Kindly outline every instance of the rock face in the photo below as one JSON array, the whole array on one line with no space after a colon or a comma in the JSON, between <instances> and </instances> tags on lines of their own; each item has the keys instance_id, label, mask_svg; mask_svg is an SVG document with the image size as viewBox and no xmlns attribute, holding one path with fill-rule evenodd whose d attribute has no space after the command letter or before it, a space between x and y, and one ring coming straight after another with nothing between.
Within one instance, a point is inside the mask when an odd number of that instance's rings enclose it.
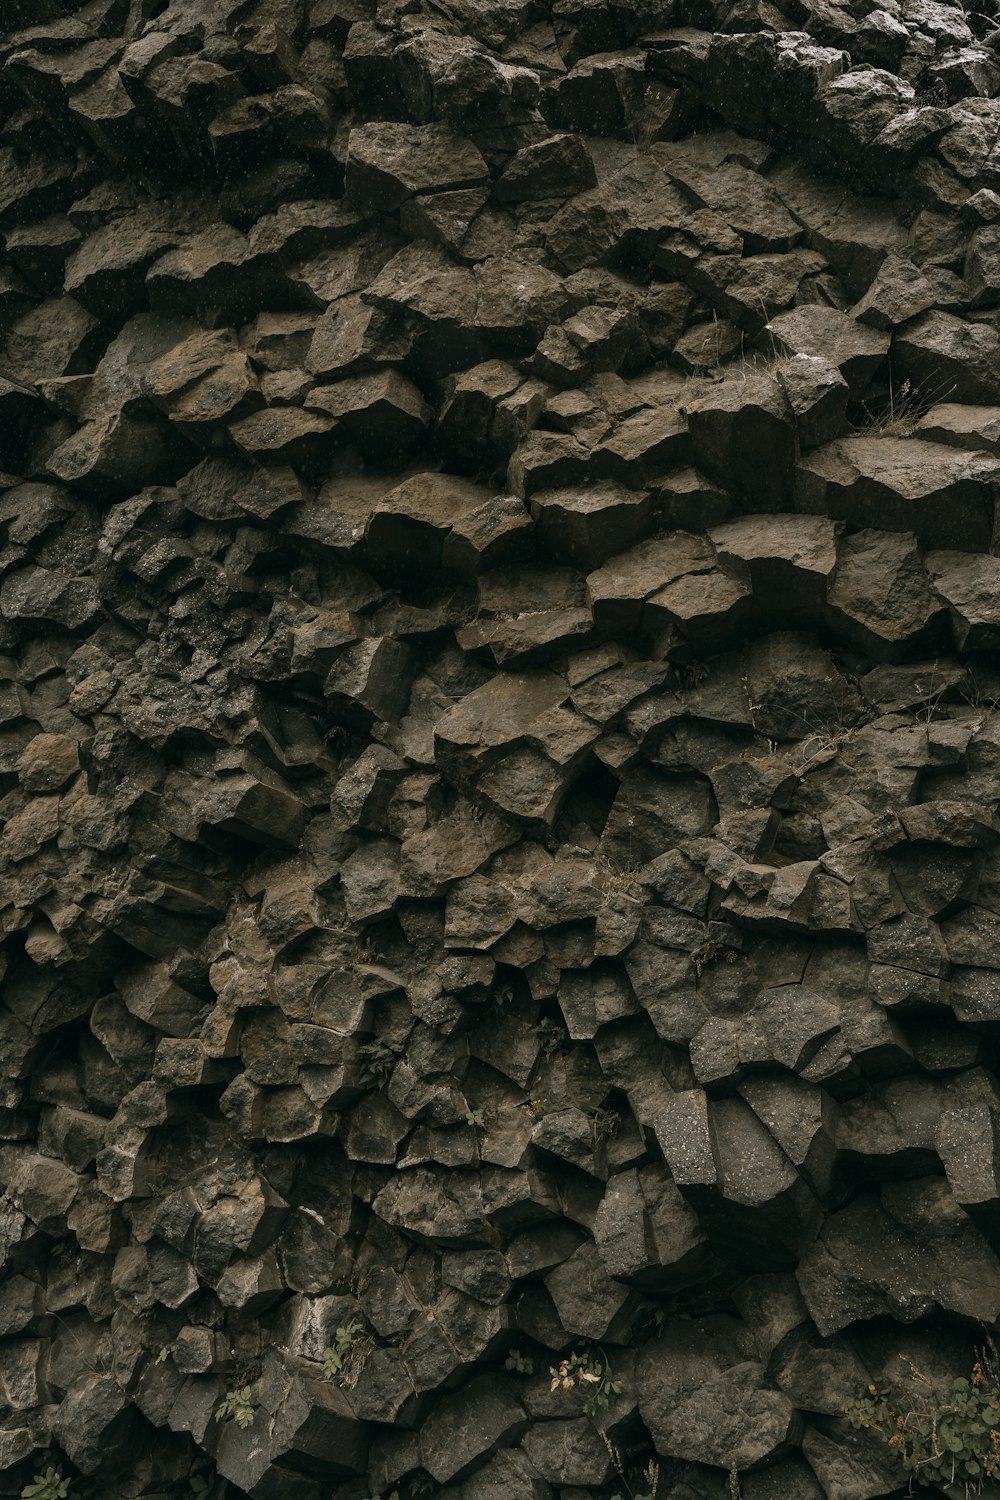
<instances>
[{"instance_id":1,"label":"rock face","mask_svg":"<svg viewBox=\"0 0 1000 1500\"><path fill-rule=\"evenodd\" d=\"M993 19L949 3L594 0L5 0L0 23L0 1496L18 1497L52 1466L79 1499L608 1500L658 1462L661 1499L877 1500L906 1493L902 1467L842 1412L910 1353L943 1381L967 1373L980 1327L1000 1318L1000 525L1000 67Z\"/></svg>"}]
</instances>

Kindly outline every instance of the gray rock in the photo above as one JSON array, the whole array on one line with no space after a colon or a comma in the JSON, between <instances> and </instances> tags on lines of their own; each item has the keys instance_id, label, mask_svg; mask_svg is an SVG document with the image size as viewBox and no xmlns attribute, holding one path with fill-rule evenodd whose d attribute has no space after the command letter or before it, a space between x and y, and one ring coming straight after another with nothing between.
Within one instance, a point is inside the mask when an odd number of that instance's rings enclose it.
<instances>
[{"instance_id":1,"label":"gray rock","mask_svg":"<svg viewBox=\"0 0 1000 1500\"><path fill-rule=\"evenodd\" d=\"M477 186L488 181L487 165L472 143L441 125L431 124L416 127L385 121L373 121L352 130L348 143L346 189L349 196L364 213L385 213L397 209L412 195L448 188Z\"/></svg>"},{"instance_id":2,"label":"gray rock","mask_svg":"<svg viewBox=\"0 0 1000 1500\"><path fill-rule=\"evenodd\" d=\"M611 1475L611 1461L606 1448L594 1424L586 1416L534 1424L525 1436L524 1447L528 1458L542 1478L553 1484L586 1486L603 1484Z\"/></svg>"},{"instance_id":3,"label":"gray rock","mask_svg":"<svg viewBox=\"0 0 1000 1500\"><path fill-rule=\"evenodd\" d=\"M961 650L989 649L995 642L997 627L993 557L955 551L931 553L927 559L927 567L935 589L948 604L957 647Z\"/></svg>"},{"instance_id":4,"label":"gray rock","mask_svg":"<svg viewBox=\"0 0 1000 1500\"><path fill-rule=\"evenodd\" d=\"M782 1393L767 1386L762 1366L749 1357L751 1345L747 1330L737 1320L718 1315L653 1340L640 1354L636 1375L642 1417L650 1429L657 1451L667 1456L712 1463L725 1470L749 1468L766 1458L779 1458L797 1443L802 1422Z\"/></svg>"},{"instance_id":5,"label":"gray rock","mask_svg":"<svg viewBox=\"0 0 1000 1500\"><path fill-rule=\"evenodd\" d=\"M593 162L582 140L572 133L553 136L522 148L510 161L494 186L494 193L500 201L511 202L568 197L597 185Z\"/></svg>"},{"instance_id":6,"label":"gray rock","mask_svg":"<svg viewBox=\"0 0 1000 1500\"><path fill-rule=\"evenodd\" d=\"M759 608L766 608L770 599L780 600L780 613L795 608L813 610L824 601L837 561L837 544L839 529L835 523L823 517L781 515L747 517L712 528L709 534L721 564L749 581Z\"/></svg>"},{"instance_id":7,"label":"gray rock","mask_svg":"<svg viewBox=\"0 0 1000 1500\"><path fill-rule=\"evenodd\" d=\"M995 1258L939 1178L886 1186L881 1199L867 1194L828 1219L818 1240L803 1256L796 1275L809 1311L821 1334L831 1334L854 1320L888 1312L902 1323L911 1323L936 1307L959 1314L969 1305L970 1283L965 1279L973 1266L978 1295L995 1300L1000 1285Z\"/></svg>"},{"instance_id":8,"label":"gray rock","mask_svg":"<svg viewBox=\"0 0 1000 1500\"><path fill-rule=\"evenodd\" d=\"M475 1462L488 1458L500 1448L512 1447L527 1426L527 1419L510 1381L485 1374L471 1382L461 1391L439 1401L424 1423L421 1432L420 1444L422 1463L439 1483L463 1476Z\"/></svg>"},{"instance_id":9,"label":"gray rock","mask_svg":"<svg viewBox=\"0 0 1000 1500\"><path fill-rule=\"evenodd\" d=\"M592 1241L585 1241L583 1245L545 1277L545 1283L558 1313L560 1323L567 1333L594 1341L614 1339L617 1331L624 1326L629 1293L627 1288L606 1273L597 1248Z\"/></svg>"},{"instance_id":10,"label":"gray rock","mask_svg":"<svg viewBox=\"0 0 1000 1500\"><path fill-rule=\"evenodd\" d=\"M797 354L778 367L777 377L792 413L801 449L816 447L845 434L847 426L848 383L837 366L823 354L805 352Z\"/></svg>"},{"instance_id":11,"label":"gray rock","mask_svg":"<svg viewBox=\"0 0 1000 1500\"><path fill-rule=\"evenodd\" d=\"M891 658L905 648L908 653L930 639L941 622L941 608L917 549L906 535L863 530L842 542L836 572L827 591L828 615L843 622L844 633L853 638L873 656Z\"/></svg>"}]
</instances>

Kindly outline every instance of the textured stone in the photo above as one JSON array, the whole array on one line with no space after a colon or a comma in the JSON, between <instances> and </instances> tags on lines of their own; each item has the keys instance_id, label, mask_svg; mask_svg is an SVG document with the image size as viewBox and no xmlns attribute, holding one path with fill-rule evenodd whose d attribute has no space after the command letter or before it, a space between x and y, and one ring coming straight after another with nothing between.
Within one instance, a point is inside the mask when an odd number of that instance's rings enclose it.
<instances>
[{"instance_id":1,"label":"textured stone","mask_svg":"<svg viewBox=\"0 0 1000 1500\"><path fill-rule=\"evenodd\" d=\"M795 435L791 412L780 384L767 373L753 373L745 379L728 379L686 404L693 456L697 465L725 486L731 486L749 495L764 509L781 506L790 493L795 459Z\"/></svg>"},{"instance_id":2,"label":"textured stone","mask_svg":"<svg viewBox=\"0 0 1000 1500\"><path fill-rule=\"evenodd\" d=\"M997 592L998 71L985 17L920 0L896 8L743 0L730 10L597 1L219 0L215 5L7 0L0 161L0 1187L0 1470L15 1495L52 1462L74 1493L357 1500L442 1489L450 1500L583 1500L592 1492L667 1490L678 1500L869 1500L899 1491L903 1468L843 1412L912 1361L944 1389L971 1370L975 1329L997 1321L1000 752ZM575 1356L611 1367L607 1405L551 1374Z\"/></svg>"},{"instance_id":3,"label":"textured stone","mask_svg":"<svg viewBox=\"0 0 1000 1500\"><path fill-rule=\"evenodd\" d=\"M851 398L860 398L890 348L888 336L869 328L832 308L813 305L782 313L768 324L768 331L789 356L821 357L836 368L847 385Z\"/></svg>"},{"instance_id":4,"label":"textured stone","mask_svg":"<svg viewBox=\"0 0 1000 1500\"><path fill-rule=\"evenodd\" d=\"M857 528L872 526L914 532L924 543L937 546L956 545L960 537L984 547L993 528L989 487L995 475L992 455L962 452L905 437L857 437L841 439L815 451L799 464L796 483L797 497L802 508L832 515Z\"/></svg>"}]
</instances>

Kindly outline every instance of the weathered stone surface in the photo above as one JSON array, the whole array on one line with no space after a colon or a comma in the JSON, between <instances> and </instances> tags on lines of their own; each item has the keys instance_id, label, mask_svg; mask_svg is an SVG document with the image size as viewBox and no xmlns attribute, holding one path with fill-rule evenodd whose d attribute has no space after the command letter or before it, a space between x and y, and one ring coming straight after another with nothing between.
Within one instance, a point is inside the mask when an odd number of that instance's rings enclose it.
<instances>
[{"instance_id":1,"label":"weathered stone surface","mask_svg":"<svg viewBox=\"0 0 1000 1500\"><path fill-rule=\"evenodd\" d=\"M806 449L820 445L844 434L847 426L847 406L849 386L837 366L821 354L802 353L794 356L778 368L777 377L792 413L800 447Z\"/></svg>"},{"instance_id":2,"label":"weathered stone surface","mask_svg":"<svg viewBox=\"0 0 1000 1500\"><path fill-rule=\"evenodd\" d=\"M795 460L795 433L792 415L779 382L767 373L752 373L744 379L730 379L711 388L686 405L693 457L697 465L722 484L748 494L762 510L782 506L790 494Z\"/></svg>"},{"instance_id":3,"label":"weathered stone surface","mask_svg":"<svg viewBox=\"0 0 1000 1500\"><path fill-rule=\"evenodd\" d=\"M950 313L935 310L924 314L897 334L893 341L893 357L898 378L908 379L931 399L937 401L991 404L1000 398L1000 391L995 372L997 333L988 325L968 322Z\"/></svg>"},{"instance_id":4,"label":"weathered stone surface","mask_svg":"<svg viewBox=\"0 0 1000 1500\"><path fill-rule=\"evenodd\" d=\"M927 559L927 566L933 586L949 607L956 644L961 649L989 649L995 646L1000 618L997 613L997 568L993 557L955 551L931 553Z\"/></svg>"},{"instance_id":5,"label":"weathered stone surface","mask_svg":"<svg viewBox=\"0 0 1000 1500\"><path fill-rule=\"evenodd\" d=\"M448 188L476 186L489 180L486 164L471 142L436 124L415 127L391 122L375 121L351 131L347 150L346 189L349 196L363 212L391 212L414 194Z\"/></svg>"},{"instance_id":6,"label":"weathered stone surface","mask_svg":"<svg viewBox=\"0 0 1000 1500\"><path fill-rule=\"evenodd\" d=\"M1000 798L997 347L1000 79L988 17L916 0L897 8L744 0L731 11L598 0L437 5L424 0L220 0L216 5L10 0L0 20L4 72L0 153L0 1096L0 1469L13 1496L52 1461L70 1493L356 1500L440 1490L452 1500L571 1500L626 1490L700 1500L878 1500L906 1486L902 1466L842 1414L909 1357L944 1387L971 1368L975 1328L997 1321ZM611 1367L607 1405L590 1401L574 1357Z\"/></svg>"},{"instance_id":7,"label":"weathered stone surface","mask_svg":"<svg viewBox=\"0 0 1000 1500\"><path fill-rule=\"evenodd\" d=\"M510 161L494 186L494 193L501 201L511 202L568 197L596 185L596 177L592 160L583 142L574 134L552 136L522 148Z\"/></svg>"},{"instance_id":8,"label":"weathered stone surface","mask_svg":"<svg viewBox=\"0 0 1000 1500\"><path fill-rule=\"evenodd\" d=\"M908 651L930 635L941 614L941 607L916 547L907 535L863 530L842 542L836 572L827 593L829 611L842 619L845 633L857 639L873 656L891 656L904 648Z\"/></svg>"},{"instance_id":9,"label":"weathered stone surface","mask_svg":"<svg viewBox=\"0 0 1000 1500\"><path fill-rule=\"evenodd\" d=\"M498 1447L510 1447L527 1425L527 1419L509 1381L484 1376L468 1385L465 1390L441 1401L423 1427L421 1438L421 1455L425 1466L438 1482L445 1482L469 1469L474 1462L489 1457Z\"/></svg>"},{"instance_id":10,"label":"weathered stone surface","mask_svg":"<svg viewBox=\"0 0 1000 1500\"><path fill-rule=\"evenodd\" d=\"M737 1320L720 1317L691 1325L687 1331L654 1340L641 1354L638 1373L641 1392L640 1409L659 1451L667 1451L726 1469L750 1467L765 1457L778 1457L797 1438L800 1421L784 1394L767 1386L762 1367L751 1359L752 1344L747 1331Z\"/></svg>"},{"instance_id":11,"label":"weathered stone surface","mask_svg":"<svg viewBox=\"0 0 1000 1500\"><path fill-rule=\"evenodd\" d=\"M853 398L860 398L890 348L887 336L869 328L834 309L815 304L780 314L768 324L768 332L790 356L822 357L837 369Z\"/></svg>"},{"instance_id":12,"label":"weathered stone surface","mask_svg":"<svg viewBox=\"0 0 1000 1500\"><path fill-rule=\"evenodd\" d=\"M995 1256L969 1223L941 1179L923 1179L918 1182L891 1184L879 1196L867 1195L831 1218L816 1246L804 1256L797 1276L810 1313L821 1333L830 1334L857 1318L888 1311L901 1322L910 1323L936 1305L959 1314L969 1305L971 1284L966 1278L973 1267L978 1292L988 1302L995 1302L1000 1284ZM945 1269L963 1267L957 1276Z\"/></svg>"},{"instance_id":13,"label":"weathered stone surface","mask_svg":"<svg viewBox=\"0 0 1000 1500\"><path fill-rule=\"evenodd\" d=\"M996 452L1000 443L1000 412L997 408L942 402L932 407L919 421L914 430L916 435L926 438L930 441L960 448Z\"/></svg>"},{"instance_id":14,"label":"weathered stone surface","mask_svg":"<svg viewBox=\"0 0 1000 1500\"><path fill-rule=\"evenodd\" d=\"M993 455L963 452L905 437L859 436L839 440L815 451L799 462L796 478L796 497L801 508L831 515L857 528L875 527L914 532L922 542L934 546L956 545L962 537L978 548L985 547L992 532L992 503L990 487L995 475Z\"/></svg>"},{"instance_id":15,"label":"weathered stone surface","mask_svg":"<svg viewBox=\"0 0 1000 1500\"><path fill-rule=\"evenodd\" d=\"M836 523L824 517L782 515L745 518L713 528L709 533L720 563L745 578L750 584L758 607L766 609L772 599L781 613L794 608L813 610L824 601L838 558L838 528Z\"/></svg>"},{"instance_id":16,"label":"weathered stone surface","mask_svg":"<svg viewBox=\"0 0 1000 1500\"><path fill-rule=\"evenodd\" d=\"M593 568L630 541L642 536L651 525L651 503L647 494L628 490L612 480L575 489L536 492L532 497L531 508L540 540L555 554L586 568Z\"/></svg>"}]
</instances>

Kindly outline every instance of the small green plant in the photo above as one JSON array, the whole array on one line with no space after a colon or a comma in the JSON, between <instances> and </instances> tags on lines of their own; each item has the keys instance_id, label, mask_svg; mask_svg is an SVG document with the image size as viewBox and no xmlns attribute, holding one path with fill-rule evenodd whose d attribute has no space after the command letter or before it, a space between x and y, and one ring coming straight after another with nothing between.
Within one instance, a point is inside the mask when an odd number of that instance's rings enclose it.
<instances>
[{"instance_id":1,"label":"small green plant","mask_svg":"<svg viewBox=\"0 0 1000 1500\"><path fill-rule=\"evenodd\" d=\"M531 1028L532 1033L538 1038L543 1054L546 1059L550 1058L563 1048L568 1039L568 1034L565 1027L559 1023L550 1019L543 1019Z\"/></svg>"},{"instance_id":2,"label":"small green plant","mask_svg":"<svg viewBox=\"0 0 1000 1500\"><path fill-rule=\"evenodd\" d=\"M36 1472L32 1480L21 1490L21 1500L64 1500L71 1495L72 1480L64 1476L58 1463L46 1460L45 1467Z\"/></svg>"},{"instance_id":3,"label":"small green plant","mask_svg":"<svg viewBox=\"0 0 1000 1500\"><path fill-rule=\"evenodd\" d=\"M425 1470L419 1470L408 1480L407 1489L412 1500L423 1500L434 1492L435 1482L429 1473Z\"/></svg>"},{"instance_id":4,"label":"small green plant","mask_svg":"<svg viewBox=\"0 0 1000 1500\"><path fill-rule=\"evenodd\" d=\"M480 1108L471 1108L467 1110L465 1118L467 1125L478 1130L484 1128L486 1123L486 1115L484 1110Z\"/></svg>"},{"instance_id":5,"label":"small green plant","mask_svg":"<svg viewBox=\"0 0 1000 1500\"><path fill-rule=\"evenodd\" d=\"M611 1107L601 1107L596 1110L593 1116L593 1126L596 1141L607 1141L612 1139L616 1136L621 1124L621 1115Z\"/></svg>"},{"instance_id":6,"label":"small green plant","mask_svg":"<svg viewBox=\"0 0 1000 1500\"><path fill-rule=\"evenodd\" d=\"M628 1473L620 1451L612 1442L603 1429L600 1434L624 1490L613 1495L610 1500L658 1500L658 1491L660 1475L660 1467L655 1458L650 1458L640 1472L640 1477L634 1483L629 1480ZM646 1488L639 1488L643 1483Z\"/></svg>"},{"instance_id":7,"label":"small green plant","mask_svg":"<svg viewBox=\"0 0 1000 1500\"><path fill-rule=\"evenodd\" d=\"M372 1042L359 1047L360 1073L362 1082L369 1087L378 1087L386 1080L396 1061L396 1054L384 1041L379 1038Z\"/></svg>"},{"instance_id":8,"label":"small green plant","mask_svg":"<svg viewBox=\"0 0 1000 1500\"><path fill-rule=\"evenodd\" d=\"M534 1363L532 1357L524 1354L518 1348L512 1348L509 1352L505 1361L505 1369L512 1373L529 1376L534 1373Z\"/></svg>"},{"instance_id":9,"label":"small green plant","mask_svg":"<svg viewBox=\"0 0 1000 1500\"><path fill-rule=\"evenodd\" d=\"M498 1006L503 1007L511 1003L514 998L514 984L509 980L503 980L495 985L493 992L494 999Z\"/></svg>"},{"instance_id":10,"label":"small green plant","mask_svg":"<svg viewBox=\"0 0 1000 1500\"><path fill-rule=\"evenodd\" d=\"M662 1330L667 1317L667 1312L664 1307L646 1299L640 1299L636 1306L633 1328L634 1336L644 1341L659 1334Z\"/></svg>"},{"instance_id":11,"label":"small green plant","mask_svg":"<svg viewBox=\"0 0 1000 1500\"><path fill-rule=\"evenodd\" d=\"M550 1367L550 1391L576 1392L585 1413L593 1417L608 1409L614 1396L620 1395L624 1389L622 1381L613 1378L611 1368L606 1358L592 1352L581 1355L574 1353L561 1361L558 1366Z\"/></svg>"},{"instance_id":12,"label":"small green plant","mask_svg":"<svg viewBox=\"0 0 1000 1500\"><path fill-rule=\"evenodd\" d=\"M970 1376L956 1378L946 1388L935 1384L907 1359L908 1375L897 1391L871 1383L864 1398L844 1410L852 1428L874 1432L881 1439L919 1486L965 1484L967 1494L979 1492L984 1482L1000 1479L1000 1381L995 1349L991 1342L987 1351L977 1353Z\"/></svg>"},{"instance_id":13,"label":"small green plant","mask_svg":"<svg viewBox=\"0 0 1000 1500\"><path fill-rule=\"evenodd\" d=\"M256 1409L248 1389L244 1387L237 1387L228 1391L221 1401L215 1413L215 1421L233 1420L242 1431L248 1428L253 1424Z\"/></svg>"},{"instance_id":14,"label":"small green plant","mask_svg":"<svg viewBox=\"0 0 1000 1500\"><path fill-rule=\"evenodd\" d=\"M322 1363L324 1379L342 1381L346 1380L371 1342L362 1320L355 1320L335 1330L333 1344L324 1349Z\"/></svg>"}]
</instances>

